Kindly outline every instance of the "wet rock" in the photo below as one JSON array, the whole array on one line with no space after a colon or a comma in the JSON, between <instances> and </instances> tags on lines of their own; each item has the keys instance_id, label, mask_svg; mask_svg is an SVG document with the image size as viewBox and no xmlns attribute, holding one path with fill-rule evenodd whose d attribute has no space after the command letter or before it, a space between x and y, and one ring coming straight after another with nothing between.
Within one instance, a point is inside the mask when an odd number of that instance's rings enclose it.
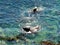
<instances>
[{"instance_id":1,"label":"wet rock","mask_svg":"<svg viewBox=\"0 0 60 45\"><path fill-rule=\"evenodd\" d=\"M59 40L57 45L60 45L60 41Z\"/></svg>"},{"instance_id":2,"label":"wet rock","mask_svg":"<svg viewBox=\"0 0 60 45\"><path fill-rule=\"evenodd\" d=\"M56 45L51 41L43 41L42 40L41 45Z\"/></svg>"}]
</instances>

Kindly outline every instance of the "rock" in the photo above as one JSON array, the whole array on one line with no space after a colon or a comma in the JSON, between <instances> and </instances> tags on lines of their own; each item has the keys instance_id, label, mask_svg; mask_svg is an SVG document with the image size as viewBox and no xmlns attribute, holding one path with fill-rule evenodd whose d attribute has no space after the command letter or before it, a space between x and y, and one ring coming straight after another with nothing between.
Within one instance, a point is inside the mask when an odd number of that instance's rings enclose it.
<instances>
[{"instance_id":1,"label":"rock","mask_svg":"<svg viewBox=\"0 0 60 45\"><path fill-rule=\"evenodd\" d=\"M56 45L51 41L43 41L42 40L41 45Z\"/></svg>"}]
</instances>

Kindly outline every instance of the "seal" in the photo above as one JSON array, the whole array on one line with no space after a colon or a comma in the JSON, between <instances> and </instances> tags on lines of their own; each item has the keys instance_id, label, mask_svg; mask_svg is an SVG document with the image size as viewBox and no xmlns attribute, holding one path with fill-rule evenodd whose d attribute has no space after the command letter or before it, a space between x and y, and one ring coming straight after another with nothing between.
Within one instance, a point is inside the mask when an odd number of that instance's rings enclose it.
<instances>
[{"instance_id":1,"label":"seal","mask_svg":"<svg viewBox=\"0 0 60 45\"><path fill-rule=\"evenodd\" d=\"M46 7L38 7L36 6L34 7L27 12L30 13L34 13L34 14L38 12L40 13L41 12L46 9L44 8Z\"/></svg>"},{"instance_id":2,"label":"seal","mask_svg":"<svg viewBox=\"0 0 60 45\"><path fill-rule=\"evenodd\" d=\"M34 33L38 31L39 30L39 26L31 27L32 26L27 26L22 29L26 32L24 33Z\"/></svg>"}]
</instances>

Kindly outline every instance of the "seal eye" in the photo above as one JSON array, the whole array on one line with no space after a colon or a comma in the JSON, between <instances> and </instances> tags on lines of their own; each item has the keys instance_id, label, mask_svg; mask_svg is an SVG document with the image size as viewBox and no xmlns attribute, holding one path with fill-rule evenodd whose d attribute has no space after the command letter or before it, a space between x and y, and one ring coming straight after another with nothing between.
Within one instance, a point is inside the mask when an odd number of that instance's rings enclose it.
<instances>
[{"instance_id":1,"label":"seal eye","mask_svg":"<svg viewBox=\"0 0 60 45\"><path fill-rule=\"evenodd\" d=\"M29 32L30 30L30 28L24 28L23 27L24 31Z\"/></svg>"}]
</instances>

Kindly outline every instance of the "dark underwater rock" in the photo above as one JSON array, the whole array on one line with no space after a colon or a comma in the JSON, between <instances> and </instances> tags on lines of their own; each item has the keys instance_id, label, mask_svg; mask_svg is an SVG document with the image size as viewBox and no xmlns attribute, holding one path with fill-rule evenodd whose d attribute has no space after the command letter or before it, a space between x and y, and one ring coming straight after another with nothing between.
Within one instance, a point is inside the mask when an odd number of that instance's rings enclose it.
<instances>
[{"instance_id":1,"label":"dark underwater rock","mask_svg":"<svg viewBox=\"0 0 60 45\"><path fill-rule=\"evenodd\" d=\"M41 45L56 45L51 41L41 41Z\"/></svg>"}]
</instances>

